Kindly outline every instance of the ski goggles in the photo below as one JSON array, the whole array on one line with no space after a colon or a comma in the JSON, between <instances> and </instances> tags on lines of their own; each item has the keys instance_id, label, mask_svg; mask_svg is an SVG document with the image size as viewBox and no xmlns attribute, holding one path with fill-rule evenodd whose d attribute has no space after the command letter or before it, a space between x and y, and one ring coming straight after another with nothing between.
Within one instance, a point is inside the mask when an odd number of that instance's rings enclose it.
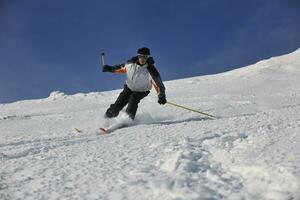
<instances>
[{"instance_id":1,"label":"ski goggles","mask_svg":"<svg viewBox=\"0 0 300 200\"><path fill-rule=\"evenodd\" d=\"M138 54L138 58L143 59L147 59L148 57L148 55L146 55Z\"/></svg>"}]
</instances>

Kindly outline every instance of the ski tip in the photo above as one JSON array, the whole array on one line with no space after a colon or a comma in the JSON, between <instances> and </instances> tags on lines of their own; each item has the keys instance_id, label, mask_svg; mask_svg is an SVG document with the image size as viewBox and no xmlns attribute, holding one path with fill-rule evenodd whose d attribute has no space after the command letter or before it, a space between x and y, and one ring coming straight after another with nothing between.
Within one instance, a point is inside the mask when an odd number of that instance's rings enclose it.
<instances>
[{"instance_id":1,"label":"ski tip","mask_svg":"<svg viewBox=\"0 0 300 200\"><path fill-rule=\"evenodd\" d=\"M81 133L83 131L77 128L73 128L77 131L75 132Z\"/></svg>"},{"instance_id":2,"label":"ski tip","mask_svg":"<svg viewBox=\"0 0 300 200\"><path fill-rule=\"evenodd\" d=\"M101 132L99 133L102 134L107 134L108 133L108 129L103 128L99 128Z\"/></svg>"}]
</instances>

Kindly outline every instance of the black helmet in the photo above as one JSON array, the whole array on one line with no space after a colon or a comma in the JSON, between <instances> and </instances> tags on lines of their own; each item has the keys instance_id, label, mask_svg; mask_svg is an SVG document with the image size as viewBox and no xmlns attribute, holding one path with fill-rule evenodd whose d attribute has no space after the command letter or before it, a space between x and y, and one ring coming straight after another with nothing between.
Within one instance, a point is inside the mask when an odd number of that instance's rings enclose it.
<instances>
[{"instance_id":1,"label":"black helmet","mask_svg":"<svg viewBox=\"0 0 300 200\"><path fill-rule=\"evenodd\" d=\"M141 47L143 48L139 48L137 52L138 54L145 55L150 55L150 49L146 47Z\"/></svg>"}]
</instances>

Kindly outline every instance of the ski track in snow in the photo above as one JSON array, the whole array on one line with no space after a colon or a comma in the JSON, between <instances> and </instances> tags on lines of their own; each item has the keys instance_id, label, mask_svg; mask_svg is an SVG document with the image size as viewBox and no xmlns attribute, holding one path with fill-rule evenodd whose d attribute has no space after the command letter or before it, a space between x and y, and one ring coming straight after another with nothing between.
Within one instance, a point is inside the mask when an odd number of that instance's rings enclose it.
<instances>
[{"instance_id":1,"label":"ski track in snow","mask_svg":"<svg viewBox=\"0 0 300 200\"><path fill-rule=\"evenodd\" d=\"M300 180L300 90L298 81L300 78L299 67L300 50L292 54L260 62L255 65L222 74L167 82L168 98L175 102L218 115L218 119L212 120L187 111L166 105L164 108L156 103L156 98L153 94L141 102L136 121L132 126L119 129L107 135L98 135L97 130L103 122L102 114L110 103L115 99L119 91L73 95L69 96L59 92L54 92L46 99L26 101L0 105L0 163L0 199L279 199L300 199ZM73 128L79 128L83 132L77 133ZM278 77L278 73L286 75ZM288 66L286 71L282 66Z\"/></svg>"}]
</instances>

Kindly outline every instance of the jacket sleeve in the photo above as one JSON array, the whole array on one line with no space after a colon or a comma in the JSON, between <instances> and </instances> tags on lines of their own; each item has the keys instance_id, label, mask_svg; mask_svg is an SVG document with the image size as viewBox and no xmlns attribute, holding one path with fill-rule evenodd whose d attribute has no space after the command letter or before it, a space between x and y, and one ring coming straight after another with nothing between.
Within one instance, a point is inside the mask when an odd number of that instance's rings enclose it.
<instances>
[{"instance_id":1,"label":"jacket sleeve","mask_svg":"<svg viewBox=\"0 0 300 200\"><path fill-rule=\"evenodd\" d=\"M125 65L126 64L119 64L121 65L117 65L115 70L114 73L121 74L123 74L127 72Z\"/></svg>"},{"instance_id":2,"label":"jacket sleeve","mask_svg":"<svg viewBox=\"0 0 300 200\"><path fill-rule=\"evenodd\" d=\"M163 83L160 75L156 68L155 67L153 62L153 64L149 64L148 62L148 66L147 68L151 76L155 83L155 85L154 85L156 90L159 96L160 95L165 95L165 87Z\"/></svg>"},{"instance_id":3,"label":"jacket sleeve","mask_svg":"<svg viewBox=\"0 0 300 200\"><path fill-rule=\"evenodd\" d=\"M112 65L107 65L109 68L109 72L115 73L119 73L117 72L121 70L124 68L125 68L125 64L118 64L120 65L116 65L110 66Z\"/></svg>"},{"instance_id":4,"label":"jacket sleeve","mask_svg":"<svg viewBox=\"0 0 300 200\"><path fill-rule=\"evenodd\" d=\"M138 61L138 57L136 56L128 60L127 61L126 63L122 63L117 65L112 66L112 68L111 72L114 73L121 74L126 73L126 69L125 65L129 63L136 63Z\"/></svg>"}]
</instances>

